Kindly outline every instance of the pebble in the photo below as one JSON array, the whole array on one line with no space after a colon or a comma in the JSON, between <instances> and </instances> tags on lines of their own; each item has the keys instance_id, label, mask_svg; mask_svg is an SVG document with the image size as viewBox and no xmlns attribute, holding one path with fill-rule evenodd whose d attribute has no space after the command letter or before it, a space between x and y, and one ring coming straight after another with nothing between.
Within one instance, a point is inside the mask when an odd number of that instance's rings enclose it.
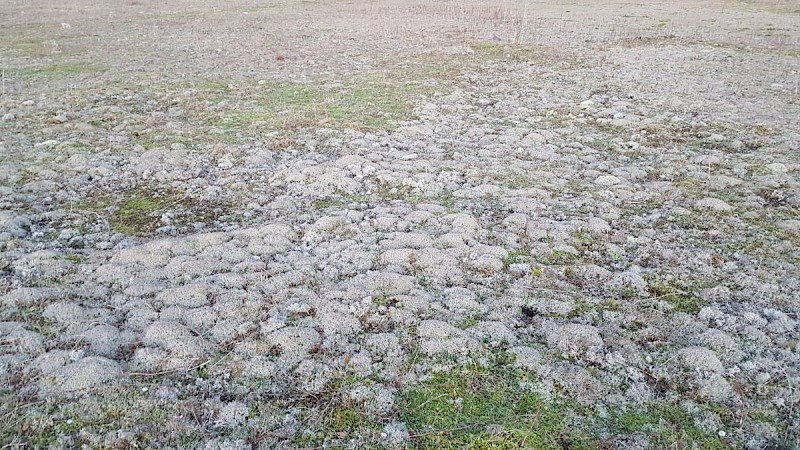
<instances>
[{"instance_id":1,"label":"pebble","mask_svg":"<svg viewBox=\"0 0 800 450\"><path fill-rule=\"evenodd\" d=\"M621 179L615 176L611 175L601 175L596 178L594 182L599 185L608 187L616 185L621 183Z\"/></svg>"}]
</instances>

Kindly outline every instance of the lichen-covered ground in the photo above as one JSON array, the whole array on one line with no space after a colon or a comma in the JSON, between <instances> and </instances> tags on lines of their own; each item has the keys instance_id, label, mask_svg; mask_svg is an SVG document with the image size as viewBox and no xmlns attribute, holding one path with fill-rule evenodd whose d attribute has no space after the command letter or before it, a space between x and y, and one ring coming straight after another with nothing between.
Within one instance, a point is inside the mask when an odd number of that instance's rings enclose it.
<instances>
[{"instance_id":1,"label":"lichen-covered ground","mask_svg":"<svg viewBox=\"0 0 800 450\"><path fill-rule=\"evenodd\" d=\"M0 448L267 448L796 449L800 443L800 6L789 0L566 1L294 0L63 2L9 0L0 11Z\"/></svg>"}]
</instances>

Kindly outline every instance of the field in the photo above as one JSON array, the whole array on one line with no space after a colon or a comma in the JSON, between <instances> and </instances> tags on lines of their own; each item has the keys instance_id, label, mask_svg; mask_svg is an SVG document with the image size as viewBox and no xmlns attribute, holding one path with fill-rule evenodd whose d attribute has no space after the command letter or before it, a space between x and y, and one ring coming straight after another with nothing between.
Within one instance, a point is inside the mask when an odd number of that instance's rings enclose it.
<instances>
[{"instance_id":1,"label":"field","mask_svg":"<svg viewBox=\"0 0 800 450\"><path fill-rule=\"evenodd\" d=\"M411 449L715 449L790 450L800 448L800 7L792 0L544 1L508 0L283 0L62 2L6 0L0 17L0 448Z\"/></svg>"}]
</instances>

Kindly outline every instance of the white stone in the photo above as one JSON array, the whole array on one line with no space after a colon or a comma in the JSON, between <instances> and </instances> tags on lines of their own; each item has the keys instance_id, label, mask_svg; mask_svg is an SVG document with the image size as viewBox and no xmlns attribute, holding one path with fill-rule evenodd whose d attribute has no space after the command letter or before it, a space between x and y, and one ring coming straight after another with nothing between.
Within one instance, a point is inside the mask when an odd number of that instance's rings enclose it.
<instances>
[{"instance_id":1,"label":"white stone","mask_svg":"<svg viewBox=\"0 0 800 450\"><path fill-rule=\"evenodd\" d=\"M608 187L616 185L622 182L621 178L611 175L602 175L597 177L594 181L594 183L603 186Z\"/></svg>"}]
</instances>

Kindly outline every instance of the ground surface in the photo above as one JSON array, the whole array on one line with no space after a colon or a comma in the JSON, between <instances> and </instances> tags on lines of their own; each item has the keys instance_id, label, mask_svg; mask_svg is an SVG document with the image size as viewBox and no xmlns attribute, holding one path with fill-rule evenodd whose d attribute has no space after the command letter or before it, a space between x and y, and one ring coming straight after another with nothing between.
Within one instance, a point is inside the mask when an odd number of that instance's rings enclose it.
<instances>
[{"instance_id":1,"label":"ground surface","mask_svg":"<svg viewBox=\"0 0 800 450\"><path fill-rule=\"evenodd\" d=\"M800 446L800 133L800 6L791 1L669 1L469 2L418 0L160 2L141 0L115 2L9 0L0 11L0 378L2 447L179 448L704 448L792 449Z\"/></svg>"}]
</instances>

